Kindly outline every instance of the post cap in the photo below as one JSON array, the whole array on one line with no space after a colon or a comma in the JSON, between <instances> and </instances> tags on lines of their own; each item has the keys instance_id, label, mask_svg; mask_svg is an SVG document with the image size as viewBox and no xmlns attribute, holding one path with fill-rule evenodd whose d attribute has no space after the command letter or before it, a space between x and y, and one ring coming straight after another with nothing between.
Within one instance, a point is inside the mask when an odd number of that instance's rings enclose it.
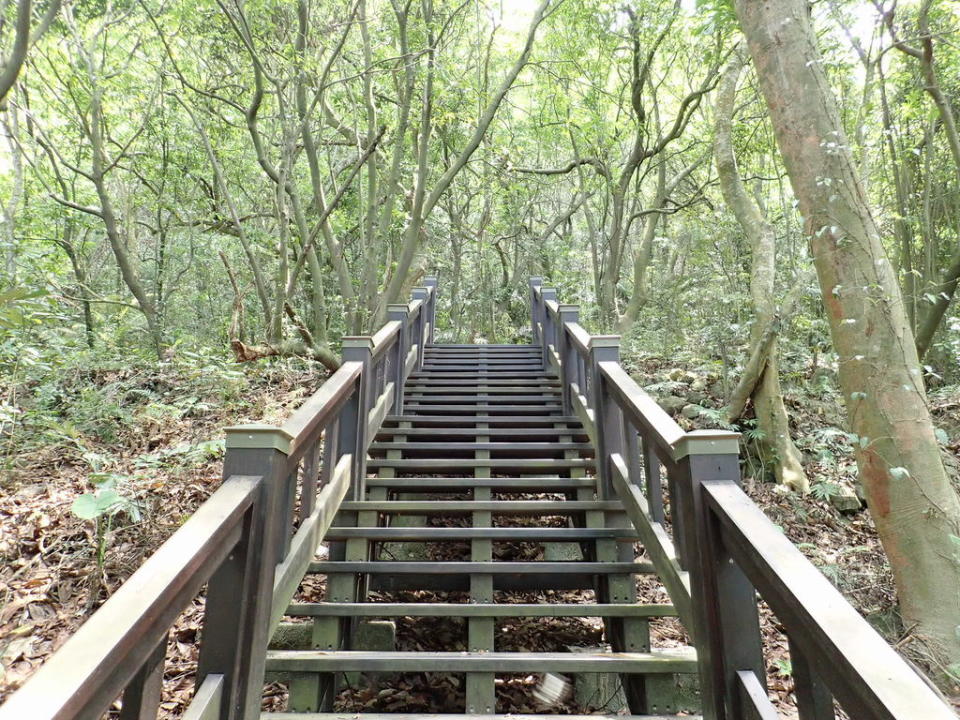
<instances>
[{"instance_id":1,"label":"post cap","mask_svg":"<svg viewBox=\"0 0 960 720\"><path fill-rule=\"evenodd\" d=\"M620 348L621 337L620 335L592 335L590 341L590 348Z\"/></svg>"},{"instance_id":2,"label":"post cap","mask_svg":"<svg viewBox=\"0 0 960 720\"><path fill-rule=\"evenodd\" d=\"M543 277L539 276L533 276L529 278L529 282L531 286L541 286L543 282Z\"/></svg>"},{"instance_id":3,"label":"post cap","mask_svg":"<svg viewBox=\"0 0 960 720\"><path fill-rule=\"evenodd\" d=\"M438 283L438 278L434 275L429 275L424 278L424 286L431 287L436 287Z\"/></svg>"},{"instance_id":4,"label":"post cap","mask_svg":"<svg viewBox=\"0 0 960 720\"><path fill-rule=\"evenodd\" d=\"M249 424L225 428L226 437L225 444L226 449L275 449L288 455L293 436L281 427L267 424Z\"/></svg>"},{"instance_id":5,"label":"post cap","mask_svg":"<svg viewBox=\"0 0 960 720\"><path fill-rule=\"evenodd\" d=\"M425 299L429 294L431 288L425 287L418 287L412 289L412 297L414 300L419 299Z\"/></svg>"},{"instance_id":6,"label":"post cap","mask_svg":"<svg viewBox=\"0 0 960 720\"><path fill-rule=\"evenodd\" d=\"M739 455L739 442L740 434L730 431L705 429L688 432L678 441L674 445L673 458L678 461L685 457L693 455L724 454Z\"/></svg>"},{"instance_id":7,"label":"post cap","mask_svg":"<svg viewBox=\"0 0 960 720\"><path fill-rule=\"evenodd\" d=\"M341 339L341 348L366 348L372 350L374 346L372 337L368 336L343 336Z\"/></svg>"},{"instance_id":8,"label":"post cap","mask_svg":"<svg viewBox=\"0 0 960 720\"><path fill-rule=\"evenodd\" d=\"M398 304L388 304L387 309L388 313L409 314L409 304L405 303L400 303Z\"/></svg>"},{"instance_id":9,"label":"post cap","mask_svg":"<svg viewBox=\"0 0 960 720\"><path fill-rule=\"evenodd\" d=\"M541 288L541 295L544 300L557 300L557 292L556 288Z\"/></svg>"},{"instance_id":10,"label":"post cap","mask_svg":"<svg viewBox=\"0 0 960 720\"><path fill-rule=\"evenodd\" d=\"M558 313L579 313L580 309L580 304L567 304L560 303L558 306Z\"/></svg>"}]
</instances>

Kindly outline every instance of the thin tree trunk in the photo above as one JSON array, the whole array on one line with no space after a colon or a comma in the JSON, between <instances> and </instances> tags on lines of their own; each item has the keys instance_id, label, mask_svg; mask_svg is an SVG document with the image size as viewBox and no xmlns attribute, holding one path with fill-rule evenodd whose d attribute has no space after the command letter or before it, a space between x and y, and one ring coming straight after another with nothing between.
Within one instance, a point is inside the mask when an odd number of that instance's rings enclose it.
<instances>
[{"instance_id":1,"label":"thin tree trunk","mask_svg":"<svg viewBox=\"0 0 960 720\"><path fill-rule=\"evenodd\" d=\"M775 230L750 197L740 177L733 143L732 126L737 82L742 71L743 61L739 54L734 54L722 78L716 105L716 121L715 158L723 198L736 217L751 247L751 267L750 290L754 314L750 338L751 354L762 348L760 365L756 369L751 392L760 438L758 443L762 460L773 463L777 482L794 490L805 493L809 491L809 482L803 470L800 453L791 439L789 421L783 400L779 377L777 332L771 332L775 315L776 239Z\"/></svg>"},{"instance_id":2,"label":"thin tree trunk","mask_svg":"<svg viewBox=\"0 0 960 720\"><path fill-rule=\"evenodd\" d=\"M752 56L777 139L809 237L840 369L840 383L846 399L849 428L857 435L856 454L860 477L869 507L893 571L904 620L916 625L915 638L926 641L929 650L949 663L960 662L960 638L955 631L960 623L960 569L952 549L960 524L960 502L944 468L926 400L921 368L895 274L880 241L880 234L862 188L817 47L806 0L735 0L735 7Z\"/></svg>"},{"instance_id":3,"label":"thin tree trunk","mask_svg":"<svg viewBox=\"0 0 960 720\"><path fill-rule=\"evenodd\" d=\"M397 302L419 247L423 224L440 198L480 145L503 100L529 59L538 27L545 17L552 0L542 0L534 13L528 29L525 43L518 57L486 107L466 146L435 184L430 193L422 202L420 207L416 206L407 227L402 248L385 293L385 301L379 305L378 320L384 315L387 303ZM429 121L422 123L424 130L419 138L421 161L418 168L417 194L425 191L427 169L425 165L427 148L423 147L429 142ZM425 106L425 113L429 113L429 102ZM432 55L428 55L428 62L432 62Z\"/></svg>"}]
</instances>

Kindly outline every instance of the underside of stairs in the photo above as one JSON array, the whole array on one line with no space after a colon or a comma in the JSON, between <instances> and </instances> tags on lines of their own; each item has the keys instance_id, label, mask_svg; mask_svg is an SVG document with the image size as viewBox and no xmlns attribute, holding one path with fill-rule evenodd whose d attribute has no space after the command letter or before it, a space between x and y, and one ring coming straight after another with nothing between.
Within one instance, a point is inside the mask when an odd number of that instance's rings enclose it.
<instances>
[{"instance_id":1,"label":"underside of stairs","mask_svg":"<svg viewBox=\"0 0 960 720\"><path fill-rule=\"evenodd\" d=\"M517 708L517 697L525 694L537 714L511 718L601 716L660 718L697 713L696 654L689 646L653 647L650 625L677 615L672 604L651 602L649 589L661 587L619 501L598 499L593 445L578 418L564 415L559 380L547 369L538 345L429 345L420 368L406 382L402 415L388 415L369 449L364 497L344 502L327 536L328 558L311 563L308 574L327 578L323 602L292 602L287 618L312 625L309 648L269 650L267 674L286 683L289 692L286 712L264 712L271 720L492 717ZM372 621L418 630L415 634L400 632L396 648L365 649L364 627ZM401 681L433 697L427 707L449 714L416 714L392 690ZM565 626L590 622L599 641L592 647L567 646ZM580 674L593 677L594 697L572 693ZM626 708L613 708L610 693L626 699ZM528 643L533 623L537 652L519 642Z\"/></svg>"}]
</instances>

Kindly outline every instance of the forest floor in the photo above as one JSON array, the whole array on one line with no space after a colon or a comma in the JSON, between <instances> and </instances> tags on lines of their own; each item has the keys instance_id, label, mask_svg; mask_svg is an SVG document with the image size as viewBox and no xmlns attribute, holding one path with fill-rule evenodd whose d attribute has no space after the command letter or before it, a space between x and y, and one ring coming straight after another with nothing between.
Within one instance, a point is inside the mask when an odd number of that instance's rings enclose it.
<instances>
[{"instance_id":1,"label":"forest floor","mask_svg":"<svg viewBox=\"0 0 960 720\"><path fill-rule=\"evenodd\" d=\"M316 372L285 366L233 369L198 374L188 363L149 368L125 367L77 374L57 383L61 407L71 408L81 401L82 388L95 387L122 412L94 419L66 411L43 441L25 442L22 428L1 425L0 543L0 702L19 685L171 534L220 483L223 426L256 421L277 422L297 406L322 379ZM830 497L854 494L855 472L852 450L842 427L842 401L827 381L806 383L803 394L786 398L814 492L806 496L785 493L763 479L764 469L747 464L744 488L796 545L890 641L910 659L924 665L923 649L897 616L892 577L867 511L836 508ZM635 358L626 363L636 379L661 401L686 428L718 426L723 381L711 370L656 358ZM347 691L337 700L339 709L432 712L449 707L463 692L456 678L440 676L371 689ZM191 691L203 603L199 598L181 617L169 637L162 718L178 717ZM593 620L560 619L547 635L539 622L512 621L498 626L498 649L554 650L602 644L602 627ZM92 490L91 480L112 486L135 503L143 517L136 523L117 515L105 531L99 548L95 523L75 516L70 509L78 495ZM788 717L794 704L789 652L777 619L762 608L770 694ZM465 636L461 628L399 621L397 630L400 649L456 649ZM954 471L960 463L960 389L931 392L931 403L945 434L947 459ZM498 712L542 712L537 700L538 676L507 678L498 688ZM655 645L666 646L687 641L678 622L667 618L652 625ZM497 551L505 558L532 560L542 558L542 550L515 542ZM640 583L642 601L665 601L662 586ZM322 598L323 580L311 579L300 589L303 599ZM276 684L265 702L282 707L285 691ZM553 712L570 712L580 708L566 699ZM26 398L39 389L24 386L17 395ZM448 547L430 552L455 553L465 548Z\"/></svg>"}]
</instances>

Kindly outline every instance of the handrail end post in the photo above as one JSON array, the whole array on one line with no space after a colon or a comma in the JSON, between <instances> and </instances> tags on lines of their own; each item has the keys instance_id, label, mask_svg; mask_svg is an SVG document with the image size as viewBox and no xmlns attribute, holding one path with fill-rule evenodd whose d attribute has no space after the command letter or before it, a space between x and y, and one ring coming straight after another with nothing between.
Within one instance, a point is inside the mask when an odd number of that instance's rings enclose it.
<instances>
[{"instance_id":1,"label":"handrail end post","mask_svg":"<svg viewBox=\"0 0 960 720\"><path fill-rule=\"evenodd\" d=\"M352 361L362 363L358 390L342 410L341 421L346 420L346 428L341 424L338 434L339 446L338 456L352 454L354 458L351 497L355 500L362 499L366 474L366 446L367 418L373 401L372 394L372 355L374 346L372 337L367 336L344 336L341 341L342 357L345 362Z\"/></svg>"},{"instance_id":2,"label":"handrail end post","mask_svg":"<svg viewBox=\"0 0 960 720\"><path fill-rule=\"evenodd\" d=\"M405 368L407 355L410 347L410 342L408 326L409 320L409 304L388 304L387 309L388 320L401 322L397 342L395 378L394 414L402 414L406 376Z\"/></svg>"},{"instance_id":3,"label":"handrail end post","mask_svg":"<svg viewBox=\"0 0 960 720\"><path fill-rule=\"evenodd\" d=\"M422 300L422 304L419 311L416 324L416 337L418 348L418 353L416 367L417 370L422 369L427 339L427 334L426 330L428 321L428 311L427 307L430 295L430 290L425 287L420 287L412 289L412 301Z\"/></svg>"},{"instance_id":4,"label":"handrail end post","mask_svg":"<svg viewBox=\"0 0 960 720\"><path fill-rule=\"evenodd\" d=\"M426 343L431 344L434 342L436 319L436 304L438 285L438 279L436 275L429 275L424 278L423 286L429 288L430 292L429 297L429 309L427 317L429 322L429 331L427 334Z\"/></svg>"},{"instance_id":5,"label":"handrail end post","mask_svg":"<svg viewBox=\"0 0 960 720\"><path fill-rule=\"evenodd\" d=\"M570 345L566 332L566 324L579 322L580 305L560 304L558 314L557 343L557 351L560 362L559 377L560 375L563 409L564 415L572 415L573 411L570 384L572 380L571 373L573 369L573 359L570 355Z\"/></svg>"},{"instance_id":6,"label":"handrail end post","mask_svg":"<svg viewBox=\"0 0 960 720\"><path fill-rule=\"evenodd\" d=\"M671 482L673 527L682 561L689 572L694 613L692 632L697 649L704 718L730 720L738 716L737 670L752 670L764 686L765 674L755 589L740 567L733 563L724 543L718 520L705 502L703 488L704 483L725 482L740 484L739 433L717 430L699 430L687 433L674 446L674 459L678 476Z\"/></svg>"},{"instance_id":7,"label":"handrail end post","mask_svg":"<svg viewBox=\"0 0 960 720\"><path fill-rule=\"evenodd\" d=\"M550 301L557 302L557 290L554 288L541 288L540 293L541 300L540 309L540 313L541 333L540 338L542 350L543 367L545 370L549 368L549 349L551 340L555 338L555 331L553 325L553 319L546 304Z\"/></svg>"},{"instance_id":8,"label":"handrail end post","mask_svg":"<svg viewBox=\"0 0 960 720\"><path fill-rule=\"evenodd\" d=\"M610 456L616 453L623 454L622 419L621 410L610 393L599 366L600 362L619 362L620 344L620 336L612 335L597 335L591 337L589 372L597 444L596 469L599 481L598 494L604 500L614 498Z\"/></svg>"},{"instance_id":9,"label":"handrail end post","mask_svg":"<svg viewBox=\"0 0 960 720\"><path fill-rule=\"evenodd\" d=\"M529 278L530 317L531 321L531 344L536 344L540 342L539 334L537 328L539 316L539 309L540 303L537 296L537 291L542 287L544 280L542 276L533 276Z\"/></svg>"},{"instance_id":10,"label":"handrail end post","mask_svg":"<svg viewBox=\"0 0 960 720\"><path fill-rule=\"evenodd\" d=\"M288 459L292 438L283 428L264 424L227 427L223 478L239 475L262 477L260 489L243 525L243 533L238 546L209 580L196 682L198 688L209 674L222 674L224 684L221 720L246 720L259 713L265 667L265 655L269 638L275 568L286 552L292 520L296 475L290 473Z\"/></svg>"}]
</instances>

